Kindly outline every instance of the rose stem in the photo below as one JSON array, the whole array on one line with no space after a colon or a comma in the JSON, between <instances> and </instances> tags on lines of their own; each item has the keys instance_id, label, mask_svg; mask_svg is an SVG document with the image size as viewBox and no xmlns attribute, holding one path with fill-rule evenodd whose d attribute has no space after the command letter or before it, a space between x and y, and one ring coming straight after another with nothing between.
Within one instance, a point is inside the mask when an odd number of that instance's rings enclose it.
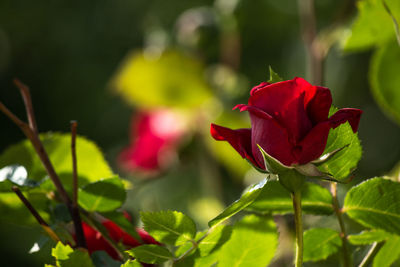
<instances>
[{"instance_id":1,"label":"rose stem","mask_svg":"<svg viewBox=\"0 0 400 267\"><path fill-rule=\"evenodd\" d=\"M296 233L296 250L295 263L295 267L301 267L303 262L303 226L302 217L301 196L301 191L299 190L297 191L292 193L293 206L294 210L295 227Z\"/></svg>"},{"instance_id":2,"label":"rose stem","mask_svg":"<svg viewBox=\"0 0 400 267\"><path fill-rule=\"evenodd\" d=\"M13 185L12 189L23 203L30 212L48 235L55 241L59 243L60 239L57 235L49 226L40 215L28 200L22 193L18 187Z\"/></svg>"},{"instance_id":3,"label":"rose stem","mask_svg":"<svg viewBox=\"0 0 400 267\"><path fill-rule=\"evenodd\" d=\"M80 218L78 202L78 182L77 167L76 146L77 123L76 121L75 121L71 121L71 153L72 157L73 177L73 186L72 207L72 211L75 217ZM78 222L80 223L76 225L76 231L77 243L80 244L85 244L85 248L86 246L86 241L83 230L81 222Z\"/></svg>"},{"instance_id":4,"label":"rose stem","mask_svg":"<svg viewBox=\"0 0 400 267\"><path fill-rule=\"evenodd\" d=\"M359 267L365 267L369 266L369 265L382 246L383 246L385 242L379 242L381 243L376 242L374 243L373 243L370 249L362 261L358 266Z\"/></svg>"},{"instance_id":5,"label":"rose stem","mask_svg":"<svg viewBox=\"0 0 400 267\"><path fill-rule=\"evenodd\" d=\"M339 206L339 204L337 196L337 183L335 182L331 182L330 185L330 189L332 196L333 202L333 206L336 216L338 220L341 231L340 234L342 241L342 245L343 263L344 267L348 267L352 266L352 260L349 254L348 247L347 236L345 226L342 215L342 212Z\"/></svg>"},{"instance_id":6,"label":"rose stem","mask_svg":"<svg viewBox=\"0 0 400 267\"><path fill-rule=\"evenodd\" d=\"M15 78L14 83L19 89L24 101L25 107L27 114L29 125L21 120L15 115L0 101L0 110L14 122L21 130L30 141L41 161L45 169L56 188L61 197L61 198L68 208L72 218L75 228L77 236L83 236L83 231L80 232L79 229L82 229L79 214L74 214L72 207L72 203L70 198L64 188L47 154L39 137L30 93L29 88L18 80ZM86 247L85 242L81 242L82 240L78 239L78 247Z\"/></svg>"}]
</instances>

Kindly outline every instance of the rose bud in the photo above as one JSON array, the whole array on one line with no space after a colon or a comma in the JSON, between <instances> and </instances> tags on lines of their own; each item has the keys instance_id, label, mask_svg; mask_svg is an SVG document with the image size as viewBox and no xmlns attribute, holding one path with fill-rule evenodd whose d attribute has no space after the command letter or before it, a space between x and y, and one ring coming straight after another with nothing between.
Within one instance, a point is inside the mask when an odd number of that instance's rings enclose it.
<instances>
[{"instance_id":1,"label":"rose bud","mask_svg":"<svg viewBox=\"0 0 400 267\"><path fill-rule=\"evenodd\" d=\"M211 134L214 139L226 141L244 158L251 162L256 168L278 174L294 168L302 175L315 176L324 175L311 163L320 157L326 147L329 131L348 121L353 131L357 131L360 118L362 111L358 109L348 108L341 109L329 117L329 112L332 102L332 97L329 88L312 85L303 79L297 77L292 80L284 81L271 84L265 82L253 88L250 93L250 97L247 105L239 104L233 108L249 112L251 123L251 128L234 130L213 124L211 124Z\"/></svg>"}]
</instances>

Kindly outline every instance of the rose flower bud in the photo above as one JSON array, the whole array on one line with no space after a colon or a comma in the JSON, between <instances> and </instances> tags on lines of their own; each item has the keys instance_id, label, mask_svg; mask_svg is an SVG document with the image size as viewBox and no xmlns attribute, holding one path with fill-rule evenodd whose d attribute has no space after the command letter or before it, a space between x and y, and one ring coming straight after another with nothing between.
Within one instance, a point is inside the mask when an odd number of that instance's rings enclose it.
<instances>
[{"instance_id":1,"label":"rose flower bud","mask_svg":"<svg viewBox=\"0 0 400 267\"><path fill-rule=\"evenodd\" d=\"M264 156L260 148L268 155L287 167L303 165L308 164L322 155L327 143L329 131L348 121L352 127L353 133L357 131L360 118L362 111L358 109L348 108L341 109L329 117L329 113L332 102L332 97L329 88L312 85L303 79L297 77L292 80L284 81L271 84L265 82L251 89L248 105L240 104L235 107L242 111L248 111L251 119L251 128L234 130L213 124L211 124L211 134L214 139L226 141L244 158L250 161L255 167L265 170Z\"/></svg>"}]
</instances>

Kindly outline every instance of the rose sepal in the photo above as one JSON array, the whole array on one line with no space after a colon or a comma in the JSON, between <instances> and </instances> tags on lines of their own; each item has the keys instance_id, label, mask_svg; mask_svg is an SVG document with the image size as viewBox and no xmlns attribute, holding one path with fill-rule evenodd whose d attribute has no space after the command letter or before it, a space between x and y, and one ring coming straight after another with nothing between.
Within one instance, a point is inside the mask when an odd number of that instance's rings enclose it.
<instances>
[{"instance_id":1,"label":"rose sepal","mask_svg":"<svg viewBox=\"0 0 400 267\"><path fill-rule=\"evenodd\" d=\"M294 169L292 169L278 174L279 181L283 187L285 187L289 192L293 193L300 192L305 182L306 178L306 176L305 176Z\"/></svg>"},{"instance_id":2,"label":"rose sepal","mask_svg":"<svg viewBox=\"0 0 400 267\"><path fill-rule=\"evenodd\" d=\"M264 161L264 163L265 171L263 170L265 172L273 174L278 174L289 171L294 169L294 167L284 165L278 160L270 155L258 144L257 145L263 157Z\"/></svg>"},{"instance_id":3,"label":"rose sepal","mask_svg":"<svg viewBox=\"0 0 400 267\"><path fill-rule=\"evenodd\" d=\"M324 163L330 159L339 152L348 147L351 144L348 144L340 148L334 150L330 152L324 154L317 159L312 161L310 162L318 166Z\"/></svg>"}]
</instances>

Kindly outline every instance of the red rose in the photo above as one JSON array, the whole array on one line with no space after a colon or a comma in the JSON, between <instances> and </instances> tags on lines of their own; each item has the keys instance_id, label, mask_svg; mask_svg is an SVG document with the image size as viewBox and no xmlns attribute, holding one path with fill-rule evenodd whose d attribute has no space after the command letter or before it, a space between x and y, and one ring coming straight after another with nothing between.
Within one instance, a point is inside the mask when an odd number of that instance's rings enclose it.
<instances>
[{"instance_id":1,"label":"red rose","mask_svg":"<svg viewBox=\"0 0 400 267\"><path fill-rule=\"evenodd\" d=\"M137 228L136 230L143 241L139 241L135 239L130 235L113 222L109 220L105 220L102 224L107 230L110 238L117 243L121 243L127 247L127 249L135 247L144 244L154 244L161 245L157 241L152 238L149 234L142 229ZM105 251L113 258L117 260L121 260L115 250L109 243L102 235L102 234L87 224L83 222L82 224L84 233L86 240L88 250L90 254L96 251L100 250Z\"/></svg>"},{"instance_id":2,"label":"red rose","mask_svg":"<svg viewBox=\"0 0 400 267\"><path fill-rule=\"evenodd\" d=\"M247 159L259 168L265 169L263 157L257 145L261 146L268 154L287 166L297 164L302 165L319 158L324 151L330 129L335 128L348 120L353 131L357 131L360 118L362 111L358 109L345 108L338 111L329 118L329 112L332 102L331 94L328 88L313 86L301 78L285 81L270 84L265 82L251 89L248 105L240 104L235 107L242 111L249 111L252 129L242 129L234 130L213 124L211 124L211 135L217 140L228 141L232 146L242 157Z\"/></svg>"}]
</instances>

